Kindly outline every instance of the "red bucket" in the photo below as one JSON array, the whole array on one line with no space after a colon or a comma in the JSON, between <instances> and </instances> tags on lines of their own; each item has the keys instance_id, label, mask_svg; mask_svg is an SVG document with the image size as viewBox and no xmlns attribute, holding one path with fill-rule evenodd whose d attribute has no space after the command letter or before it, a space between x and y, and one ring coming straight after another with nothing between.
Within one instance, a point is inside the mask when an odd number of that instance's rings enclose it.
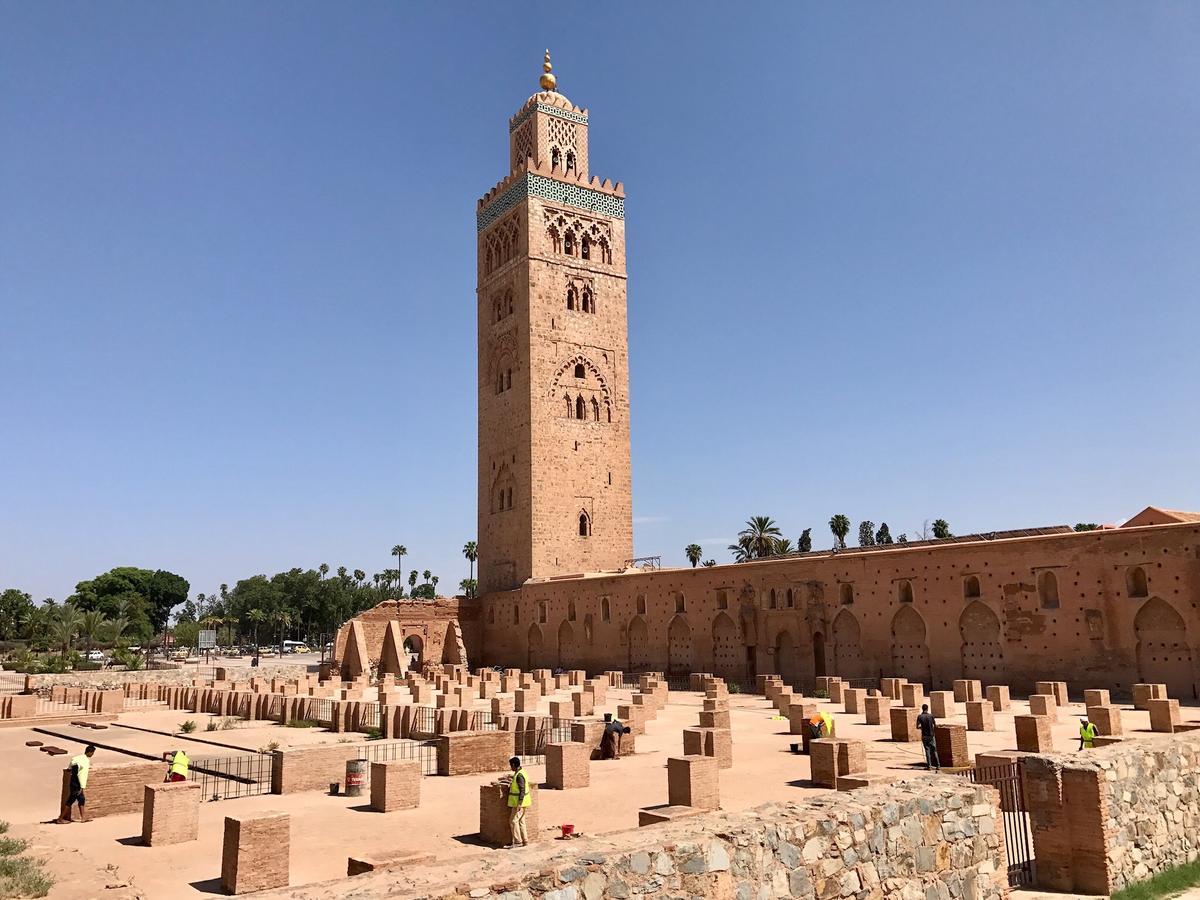
<instances>
[{"instance_id":1,"label":"red bucket","mask_svg":"<svg viewBox=\"0 0 1200 900\"><path fill-rule=\"evenodd\" d=\"M568 837L574 834L574 824L561 824L562 837Z\"/></svg>"}]
</instances>

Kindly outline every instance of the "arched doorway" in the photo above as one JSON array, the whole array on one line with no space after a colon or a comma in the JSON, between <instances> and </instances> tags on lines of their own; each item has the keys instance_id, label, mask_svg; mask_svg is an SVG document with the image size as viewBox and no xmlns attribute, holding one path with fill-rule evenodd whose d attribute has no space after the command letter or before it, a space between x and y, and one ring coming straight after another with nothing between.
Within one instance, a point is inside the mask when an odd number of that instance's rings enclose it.
<instances>
[{"instance_id":1,"label":"arched doorway","mask_svg":"<svg viewBox=\"0 0 1200 900\"><path fill-rule=\"evenodd\" d=\"M528 634L527 669L531 670L542 667L544 660L544 639L540 627L536 624L531 624Z\"/></svg>"},{"instance_id":2,"label":"arched doorway","mask_svg":"<svg viewBox=\"0 0 1200 900\"><path fill-rule=\"evenodd\" d=\"M676 615L671 621L668 631L668 674L689 674L692 670L692 637L691 630L685 618L681 615Z\"/></svg>"},{"instance_id":3,"label":"arched doorway","mask_svg":"<svg viewBox=\"0 0 1200 900\"><path fill-rule=\"evenodd\" d=\"M905 678L911 682L929 685L931 680L930 656L926 638L926 627L922 618L912 606L904 605L896 614L892 621L892 650L893 676Z\"/></svg>"},{"instance_id":4,"label":"arched doorway","mask_svg":"<svg viewBox=\"0 0 1200 900\"><path fill-rule=\"evenodd\" d=\"M422 668L423 640L419 635L411 635L405 638L403 645L404 650L408 656L409 671L421 672Z\"/></svg>"},{"instance_id":5,"label":"arched doorway","mask_svg":"<svg viewBox=\"0 0 1200 900\"><path fill-rule=\"evenodd\" d=\"M634 618L629 627L629 672L636 672L646 671L650 668L649 649L649 640L648 629L644 619L639 616Z\"/></svg>"},{"instance_id":6,"label":"arched doorway","mask_svg":"<svg viewBox=\"0 0 1200 900\"><path fill-rule=\"evenodd\" d=\"M832 622L832 634L834 645L834 665L836 674L843 678L863 678L863 657L861 645L861 629L855 615L846 609L842 609Z\"/></svg>"},{"instance_id":7,"label":"arched doorway","mask_svg":"<svg viewBox=\"0 0 1200 900\"><path fill-rule=\"evenodd\" d=\"M1003 650L1000 633L1001 628L999 619L992 610L979 600L969 603L960 617L961 655L962 677L990 682L1000 681L1003 670Z\"/></svg>"},{"instance_id":8,"label":"arched doorway","mask_svg":"<svg viewBox=\"0 0 1200 900\"><path fill-rule=\"evenodd\" d=\"M722 611L714 620L712 629L713 647L713 670L715 674L727 680L735 680L741 676L741 653L737 635L737 627L729 616Z\"/></svg>"},{"instance_id":9,"label":"arched doorway","mask_svg":"<svg viewBox=\"0 0 1200 900\"><path fill-rule=\"evenodd\" d=\"M558 630L558 667L565 669L570 669L575 667L577 660L577 651L575 635L569 621L564 620Z\"/></svg>"},{"instance_id":10,"label":"arched doorway","mask_svg":"<svg viewBox=\"0 0 1200 900\"><path fill-rule=\"evenodd\" d=\"M825 651L825 639L823 633L818 631L813 634L813 646L814 676L821 677L827 674Z\"/></svg>"},{"instance_id":11,"label":"arched doorway","mask_svg":"<svg viewBox=\"0 0 1200 900\"><path fill-rule=\"evenodd\" d=\"M776 638L774 649L775 664L776 670L785 684L795 687L800 685L800 674L798 657L795 640L790 631L785 628L780 631Z\"/></svg>"},{"instance_id":12,"label":"arched doorway","mask_svg":"<svg viewBox=\"0 0 1200 900\"><path fill-rule=\"evenodd\" d=\"M1172 606L1160 598L1154 597L1145 602L1137 614L1134 625L1137 642L1137 658L1139 681L1165 684L1170 698L1194 698L1196 694L1193 678L1192 652L1188 640L1184 620Z\"/></svg>"}]
</instances>

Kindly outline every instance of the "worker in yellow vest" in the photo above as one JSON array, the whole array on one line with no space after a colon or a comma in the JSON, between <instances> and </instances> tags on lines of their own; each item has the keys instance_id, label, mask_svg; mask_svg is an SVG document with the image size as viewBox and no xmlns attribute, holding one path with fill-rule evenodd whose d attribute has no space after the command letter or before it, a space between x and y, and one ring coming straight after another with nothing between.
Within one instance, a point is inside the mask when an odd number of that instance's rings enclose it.
<instances>
[{"instance_id":1,"label":"worker in yellow vest","mask_svg":"<svg viewBox=\"0 0 1200 900\"><path fill-rule=\"evenodd\" d=\"M176 782L187 781L188 777L190 760L184 751L181 749L176 751L171 755L169 767L167 774L164 779L164 782Z\"/></svg>"},{"instance_id":2,"label":"worker in yellow vest","mask_svg":"<svg viewBox=\"0 0 1200 900\"><path fill-rule=\"evenodd\" d=\"M512 834L512 842L508 848L525 847L528 840L525 820L526 810L533 804L528 778L523 768L519 757L514 756L509 760L513 774L507 788L507 804L510 810L510 826Z\"/></svg>"},{"instance_id":3,"label":"worker in yellow vest","mask_svg":"<svg viewBox=\"0 0 1200 900\"><path fill-rule=\"evenodd\" d=\"M80 822L86 822L85 806L86 802L84 791L87 785L91 759L97 749L94 745L88 744L83 753L73 758L70 763L70 782L67 800L62 805L59 818L54 821L59 824L66 824L71 822L71 806L78 804Z\"/></svg>"},{"instance_id":4,"label":"worker in yellow vest","mask_svg":"<svg viewBox=\"0 0 1200 900\"><path fill-rule=\"evenodd\" d=\"M1081 717L1080 734L1080 743L1079 750L1081 751L1086 748L1091 750L1094 746L1094 740L1096 736L1096 726L1085 717Z\"/></svg>"},{"instance_id":5,"label":"worker in yellow vest","mask_svg":"<svg viewBox=\"0 0 1200 900\"><path fill-rule=\"evenodd\" d=\"M834 737L834 721L831 714L823 712L817 712L812 715L809 721L811 738L816 739Z\"/></svg>"}]
</instances>

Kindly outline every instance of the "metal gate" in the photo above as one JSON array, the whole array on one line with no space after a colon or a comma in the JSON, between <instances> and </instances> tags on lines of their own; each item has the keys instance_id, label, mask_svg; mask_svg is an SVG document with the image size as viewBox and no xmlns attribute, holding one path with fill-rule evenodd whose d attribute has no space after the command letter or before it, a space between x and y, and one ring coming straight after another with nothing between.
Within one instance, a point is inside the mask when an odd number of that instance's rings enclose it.
<instances>
[{"instance_id":1,"label":"metal gate","mask_svg":"<svg viewBox=\"0 0 1200 900\"><path fill-rule=\"evenodd\" d=\"M200 783L202 800L218 800L270 794L273 755L269 753L257 753L250 755L196 758L190 761L189 780Z\"/></svg>"},{"instance_id":2,"label":"metal gate","mask_svg":"<svg viewBox=\"0 0 1200 900\"><path fill-rule=\"evenodd\" d=\"M1008 876L1010 887L1027 887L1033 885L1034 861L1031 831L1019 765L1014 764L980 768L975 766L963 773L974 783L990 785L999 791L1000 809L1002 813L1008 866Z\"/></svg>"}]
</instances>

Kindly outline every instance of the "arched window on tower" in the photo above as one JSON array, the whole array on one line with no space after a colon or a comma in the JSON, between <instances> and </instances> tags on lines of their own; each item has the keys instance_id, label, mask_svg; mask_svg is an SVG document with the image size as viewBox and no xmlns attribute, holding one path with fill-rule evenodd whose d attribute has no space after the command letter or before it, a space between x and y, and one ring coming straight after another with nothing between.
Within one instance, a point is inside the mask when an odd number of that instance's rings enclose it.
<instances>
[{"instance_id":1,"label":"arched window on tower","mask_svg":"<svg viewBox=\"0 0 1200 900\"><path fill-rule=\"evenodd\" d=\"M575 418L581 420L585 419L585 401L581 395L576 398L575 409Z\"/></svg>"},{"instance_id":2,"label":"arched window on tower","mask_svg":"<svg viewBox=\"0 0 1200 900\"><path fill-rule=\"evenodd\" d=\"M611 249L608 243L603 237L598 240L599 248L599 261L608 264L612 264L612 256Z\"/></svg>"},{"instance_id":3,"label":"arched window on tower","mask_svg":"<svg viewBox=\"0 0 1200 900\"><path fill-rule=\"evenodd\" d=\"M612 413L611 406L606 403L606 412L608 424L612 422Z\"/></svg>"},{"instance_id":4,"label":"arched window on tower","mask_svg":"<svg viewBox=\"0 0 1200 900\"><path fill-rule=\"evenodd\" d=\"M611 617L610 602L608 598L604 597L601 602L601 615L602 621L610 621Z\"/></svg>"},{"instance_id":5,"label":"arched window on tower","mask_svg":"<svg viewBox=\"0 0 1200 900\"><path fill-rule=\"evenodd\" d=\"M567 255L574 256L575 252L574 236L572 232L568 231L564 234L563 243L563 252Z\"/></svg>"},{"instance_id":6,"label":"arched window on tower","mask_svg":"<svg viewBox=\"0 0 1200 900\"><path fill-rule=\"evenodd\" d=\"M515 306L514 305L514 300L513 296L510 291L507 295L507 314L509 315L513 314Z\"/></svg>"},{"instance_id":7,"label":"arched window on tower","mask_svg":"<svg viewBox=\"0 0 1200 900\"><path fill-rule=\"evenodd\" d=\"M567 418L572 418L574 410L574 405L572 400L568 395L564 397L566 408L566 414Z\"/></svg>"},{"instance_id":8,"label":"arched window on tower","mask_svg":"<svg viewBox=\"0 0 1200 900\"><path fill-rule=\"evenodd\" d=\"M600 415L599 414L599 405L597 400L593 397L590 402L591 403L592 417L594 421L599 422Z\"/></svg>"},{"instance_id":9,"label":"arched window on tower","mask_svg":"<svg viewBox=\"0 0 1200 900\"><path fill-rule=\"evenodd\" d=\"M910 581L904 580L899 583L898 590L898 598L900 603L913 603L913 589Z\"/></svg>"},{"instance_id":10,"label":"arched window on tower","mask_svg":"<svg viewBox=\"0 0 1200 900\"><path fill-rule=\"evenodd\" d=\"M852 583L841 583L839 589L839 599L841 605L851 605L854 601L854 591Z\"/></svg>"},{"instance_id":11,"label":"arched window on tower","mask_svg":"<svg viewBox=\"0 0 1200 900\"><path fill-rule=\"evenodd\" d=\"M506 489L506 509L513 509L513 490L511 486Z\"/></svg>"},{"instance_id":12,"label":"arched window on tower","mask_svg":"<svg viewBox=\"0 0 1200 900\"><path fill-rule=\"evenodd\" d=\"M586 234L582 236L581 243L581 258L585 260L590 259L591 253L591 242L589 237Z\"/></svg>"},{"instance_id":13,"label":"arched window on tower","mask_svg":"<svg viewBox=\"0 0 1200 900\"><path fill-rule=\"evenodd\" d=\"M574 377L580 379L586 378L586 370L583 363L577 363L574 367Z\"/></svg>"},{"instance_id":14,"label":"arched window on tower","mask_svg":"<svg viewBox=\"0 0 1200 900\"><path fill-rule=\"evenodd\" d=\"M572 172L575 168L575 154L571 151L566 152L566 163L565 168L567 172Z\"/></svg>"},{"instance_id":15,"label":"arched window on tower","mask_svg":"<svg viewBox=\"0 0 1200 900\"><path fill-rule=\"evenodd\" d=\"M1042 608L1052 609L1060 606L1057 581L1057 577L1053 571L1046 570L1040 574L1037 581L1040 604Z\"/></svg>"},{"instance_id":16,"label":"arched window on tower","mask_svg":"<svg viewBox=\"0 0 1200 900\"><path fill-rule=\"evenodd\" d=\"M586 511L581 511L578 520L578 532L580 537L588 537L591 533L591 525L590 518Z\"/></svg>"},{"instance_id":17,"label":"arched window on tower","mask_svg":"<svg viewBox=\"0 0 1200 900\"><path fill-rule=\"evenodd\" d=\"M568 602L568 621L576 621L577 615L575 599L570 599Z\"/></svg>"},{"instance_id":18,"label":"arched window on tower","mask_svg":"<svg viewBox=\"0 0 1200 900\"><path fill-rule=\"evenodd\" d=\"M559 167L561 158L559 148L552 148L551 153L551 161L552 169L555 169Z\"/></svg>"},{"instance_id":19,"label":"arched window on tower","mask_svg":"<svg viewBox=\"0 0 1200 900\"><path fill-rule=\"evenodd\" d=\"M1128 570L1127 575L1127 593L1130 598L1144 598L1148 596L1148 584L1146 575L1144 569L1138 565Z\"/></svg>"},{"instance_id":20,"label":"arched window on tower","mask_svg":"<svg viewBox=\"0 0 1200 900\"><path fill-rule=\"evenodd\" d=\"M497 379L496 394L503 393L504 389L503 373L499 372L497 375Z\"/></svg>"},{"instance_id":21,"label":"arched window on tower","mask_svg":"<svg viewBox=\"0 0 1200 900\"><path fill-rule=\"evenodd\" d=\"M512 369L507 369L505 376L505 390L511 389L512 385Z\"/></svg>"},{"instance_id":22,"label":"arched window on tower","mask_svg":"<svg viewBox=\"0 0 1200 900\"><path fill-rule=\"evenodd\" d=\"M963 586L964 590L964 598L967 599L979 598L981 594L981 590L979 578L973 574L965 578Z\"/></svg>"},{"instance_id":23,"label":"arched window on tower","mask_svg":"<svg viewBox=\"0 0 1200 900\"><path fill-rule=\"evenodd\" d=\"M594 300L591 291L585 287L582 291L582 308L584 312L595 313Z\"/></svg>"},{"instance_id":24,"label":"arched window on tower","mask_svg":"<svg viewBox=\"0 0 1200 900\"><path fill-rule=\"evenodd\" d=\"M566 308L573 311L576 307L576 292L574 286L569 286L567 290L566 301Z\"/></svg>"},{"instance_id":25,"label":"arched window on tower","mask_svg":"<svg viewBox=\"0 0 1200 900\"><path fill-rule=\"evenodd\" d=\"M498 322L503 318L502 309L502 304L498 300L495 306L495 321Z\"/></svg>"}]
</instances>

